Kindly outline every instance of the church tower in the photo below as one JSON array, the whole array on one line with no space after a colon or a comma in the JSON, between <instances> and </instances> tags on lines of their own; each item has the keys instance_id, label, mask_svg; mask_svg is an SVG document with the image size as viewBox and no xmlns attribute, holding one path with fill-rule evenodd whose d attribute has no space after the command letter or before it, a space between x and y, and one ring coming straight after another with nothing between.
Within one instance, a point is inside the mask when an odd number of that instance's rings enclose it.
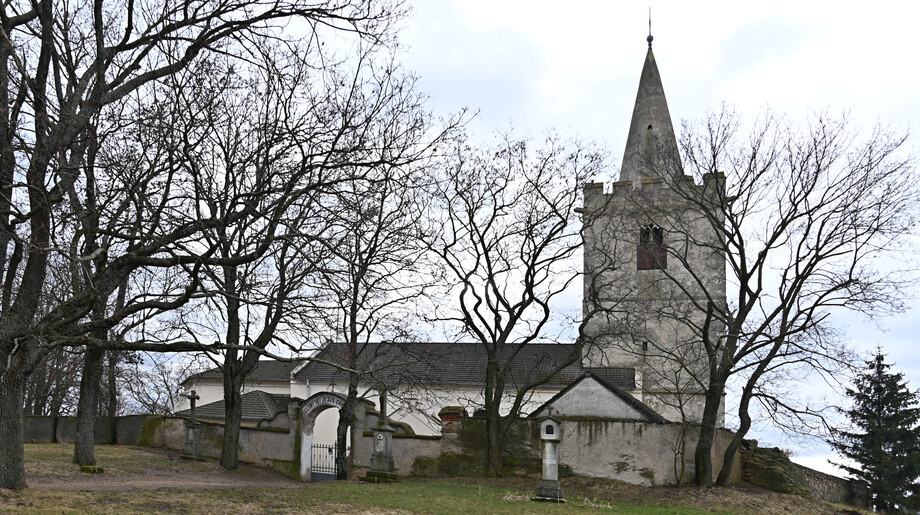
<instances>
[{"instance_id":1,"label":"church tower","mask_svg":"<svg viewBox=\"0 0 920 515\"><path fill-rule=\"evenodd\" d=\"M583 362L584 368L625 368L634 370L636 387L632 394L669 420L697 422L702 418L705 385L708 379L708 361L703 341L717 342L723 332L723 326L707 317L707 306L725 304L725 258L712 243L719 237L710 215L719 211L704 209L708 202L719 202L724 191L724 175L710 174L696 178L684 175L671 118L649 35L648 48L641 75L619 177L606 191L603 182L585 185L583 217L585 227L584 276L584 318L586 322Z\"/></svg>"}]
</instances>

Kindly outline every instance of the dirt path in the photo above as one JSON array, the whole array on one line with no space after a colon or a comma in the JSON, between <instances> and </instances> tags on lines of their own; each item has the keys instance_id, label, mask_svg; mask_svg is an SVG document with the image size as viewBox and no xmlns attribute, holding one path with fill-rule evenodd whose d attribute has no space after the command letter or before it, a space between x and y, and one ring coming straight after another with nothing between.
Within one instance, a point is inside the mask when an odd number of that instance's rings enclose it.
<instances>
[{"instance_id":1,"label":"dirt path","mask_svg":"<svg viewBox=\"0 0 920 515\"><path fill-rule=\"evenodd\" d=\"M27 462L26 469L28 487L37 489L113 491L172 489L204 489L250 487L266 487L289 488L304 486L301 482L289 478L276 471L241 463L236 470L229 471L221 467L214 458L204 462L181 460L177 451L145 448L132 448L132 452L114 452L112 448L98 446L97 451L97 463L105 469L103 474L90 474L79 471L79 467L69 463L41 461ZM67 460L71 448L61 446L61 460Z\"/></svg>"}]
</instances>

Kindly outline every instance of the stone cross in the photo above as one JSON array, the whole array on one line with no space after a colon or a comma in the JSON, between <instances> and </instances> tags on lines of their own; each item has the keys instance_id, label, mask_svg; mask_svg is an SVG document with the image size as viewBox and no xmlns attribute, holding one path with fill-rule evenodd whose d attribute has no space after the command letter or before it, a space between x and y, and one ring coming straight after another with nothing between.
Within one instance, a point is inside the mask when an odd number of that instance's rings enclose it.
<instances>
[{"instance_id":1,"label":"stone cross","mask_svg":"<svg viewBox=\"0 0 920 515\"><path fill-rule=\"evenodd\" d=\"M190 405L191 419L194 420L196 419L195 411L196 401L200 399L200 396L197 395L195 390L193 389L190 394L186 396L190 401Z\"/></svg>"},{"instance_id":2,"label":"stone cross","mask_svg":"<svg viewBox=\"0 0 920 515\"><path fill-rule=\"evenodd\" d=\"M382 482L397 481L392 446L392 434L395 430L388 424L387 411L387 391L385 386L381 385L379 389L380 409L378 426L373 430L374 436L373 452L370 459L370 469L365 477L365 481Z\"/></svg>"},{"instance_id":3,"label":"stone cross","mask_svg":"<svg viewBox=\"0 0 920 515\"><path fill-rule=\"evenodd\" d=\"M380 418L378 424L380 426L388 425L387 412L387 405L386 407L387 399L387 392L386 387L381 387L379 390L380 414Z\"/></svg>"},{"instance_id":4,"label":"stone cross","mask_svg":"<svg viewBox=\"0 0 920 515\"><path fill-rule=\"evenodd\" d=\"M190 394L186 396L190 401L190 419L185 420L186 430L186 434L185 451L181 458L189 460L200 461L206 461L202 456L201 435L201 428L202 424L195 419L195 408L196 400L200 399L195 390L191 390Z\"/></svg>"}]
</instances>

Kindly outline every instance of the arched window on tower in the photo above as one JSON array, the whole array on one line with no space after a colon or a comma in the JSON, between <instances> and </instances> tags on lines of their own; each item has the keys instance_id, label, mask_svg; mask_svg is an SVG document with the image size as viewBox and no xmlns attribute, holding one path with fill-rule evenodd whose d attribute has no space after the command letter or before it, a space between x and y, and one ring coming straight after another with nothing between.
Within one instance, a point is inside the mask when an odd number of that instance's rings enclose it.
<instances>
[{"instance_id":1,"label":"arched window on tower","mask_svg":"<svg viewBox=\"0 0 920 515\"><path fill-rule=\"evenodd\" d=\"M637 270L667 269L667 255L664 243L664 234L663 230L660 226L650 225L645 225L640 228L639 237L639 243L637 247Z\"/></svg>"}]
</instances>

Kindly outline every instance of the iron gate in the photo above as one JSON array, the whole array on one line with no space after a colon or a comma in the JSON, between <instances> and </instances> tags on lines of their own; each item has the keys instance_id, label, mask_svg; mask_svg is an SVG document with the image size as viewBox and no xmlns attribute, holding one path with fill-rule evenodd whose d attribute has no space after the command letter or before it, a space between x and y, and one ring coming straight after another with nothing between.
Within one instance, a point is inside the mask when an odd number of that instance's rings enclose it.
<instances>
[{"instance_id":1,"label":"iron gate","mask_svg":"<svg viewBox=\"0 0 920 515\"><path fill-rule=\"evenodd\" d=\"M313 444L312 449L311 472L313 477L317 479L322 479L330 475L329 479L335 479L336 473L335 458L337 454L336 444Z\"/></svg>"}]
</instances>

